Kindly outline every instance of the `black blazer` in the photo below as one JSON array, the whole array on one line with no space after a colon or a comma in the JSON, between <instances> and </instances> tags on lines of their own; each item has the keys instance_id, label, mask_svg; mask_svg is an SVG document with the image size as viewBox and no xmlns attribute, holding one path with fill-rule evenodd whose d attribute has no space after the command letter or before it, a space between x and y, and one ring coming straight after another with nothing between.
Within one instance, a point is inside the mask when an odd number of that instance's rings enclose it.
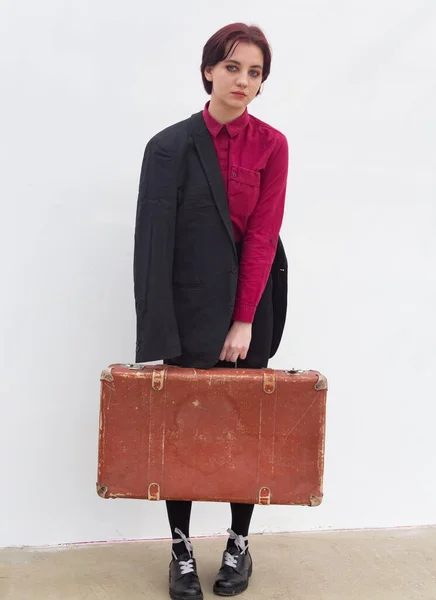
<instances>
[{"instance_id":1,"label":"black blazer","mask_svg":"<svg viewBox=\"0 0 436 600\"><path fill-rule=\"evenodd\" d=\"M179 357L183 366L210 368L217 362L232 320L238 277L238 262L225 187L213 142L200 111L190 118L169 127L154 136L146 146L141 172L136 218L134 252L134 288L137 323L136 363ZM285 322L287 305L287 259L280 238L272 268L274 316L274 331L270 357L274 355L280 343Z\"/></svg>"}]
</instances>

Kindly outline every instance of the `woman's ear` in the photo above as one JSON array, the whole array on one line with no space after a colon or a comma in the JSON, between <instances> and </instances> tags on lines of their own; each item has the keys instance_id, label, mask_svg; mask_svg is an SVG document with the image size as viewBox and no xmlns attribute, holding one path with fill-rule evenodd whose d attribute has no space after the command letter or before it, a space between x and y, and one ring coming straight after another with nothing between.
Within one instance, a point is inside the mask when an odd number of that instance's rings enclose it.
<instances>
[{"instance_id":1,"label":"woman's ear","mask_svg":"<svg viewBox=\"0 0 436 600\"><path fill-rule=\"evenodd\" d=\"M212 67L206 67L205 71L204 72L206 80L210 82L212 81Z\"/></svg>"}]
</instances>

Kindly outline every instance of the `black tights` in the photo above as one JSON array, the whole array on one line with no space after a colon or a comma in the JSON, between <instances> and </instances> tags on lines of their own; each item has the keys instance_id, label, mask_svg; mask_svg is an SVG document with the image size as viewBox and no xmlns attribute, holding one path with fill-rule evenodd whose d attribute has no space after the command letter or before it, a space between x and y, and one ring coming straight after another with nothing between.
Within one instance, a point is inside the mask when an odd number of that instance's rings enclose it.
<instances>
[{"instance_id":1,"label":"black tights","mask_svg":"<svg viewBox=\"0 0 436 600\"><path fill-rule=\"evenodd\" d=\"M189 538L189 532L192 501L166 501L167 511L173 539L180 539L179 535L174 532L177 527ZM232 524L231 528L237 535L248 536L250 523L254 508L254 504L231 503ZM185 544L181 543L173 544L173 549L177 556L186 552ZM226 548L228 548L233 542L229 540Z\"/></svg>"}]
</instances>

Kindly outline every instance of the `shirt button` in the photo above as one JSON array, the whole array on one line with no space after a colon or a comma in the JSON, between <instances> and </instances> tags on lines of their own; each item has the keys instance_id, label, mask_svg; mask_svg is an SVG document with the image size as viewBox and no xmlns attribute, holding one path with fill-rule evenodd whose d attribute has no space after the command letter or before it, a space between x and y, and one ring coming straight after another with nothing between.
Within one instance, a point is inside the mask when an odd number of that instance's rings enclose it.
<instances>
[{"instance_id":1,"label":"shirt button","mask_svg":"<svg viewBox=\"0 0 436 600\"><path fill-rule=\"evenodd\" d=\"M237 176L236 172L232 172L232 177L236 177Z\"/></svg>"}]
</instances>

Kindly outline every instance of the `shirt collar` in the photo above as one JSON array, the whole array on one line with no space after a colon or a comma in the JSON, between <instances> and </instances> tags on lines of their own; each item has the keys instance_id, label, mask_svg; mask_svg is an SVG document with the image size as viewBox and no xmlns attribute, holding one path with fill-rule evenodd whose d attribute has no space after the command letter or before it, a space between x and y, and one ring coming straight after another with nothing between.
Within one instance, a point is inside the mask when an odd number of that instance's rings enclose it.
<instances>
[{"instance_id":1,"label":"shirt collar","mask_svg":"<svg viewBox=\"0 0 436 600\"><path fill-rule=\"evenodd\" d=\"M224 126L227 129L229 136L233 138L239 134L249 123L249 115L246 108L244 112L241 116L234 120L224 125L220 123L210 114L208 109L210 102L209 100L205 106L203 110L203 117L207 127L210 133L215 138Z\"/></svg>"}]
</instances>

